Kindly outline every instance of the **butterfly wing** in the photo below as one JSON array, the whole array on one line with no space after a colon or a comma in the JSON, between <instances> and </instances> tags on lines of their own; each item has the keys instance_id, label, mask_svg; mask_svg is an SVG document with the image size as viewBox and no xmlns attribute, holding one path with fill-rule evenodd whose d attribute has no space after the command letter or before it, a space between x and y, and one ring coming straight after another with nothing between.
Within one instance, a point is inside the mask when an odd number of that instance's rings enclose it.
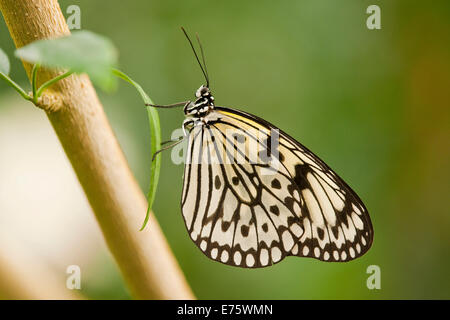
<instances>
[{"instance_id":1,"label":"butterfly wing","mask_svg":"<svg viewBox=\"0 0 450 320\"><path fill-rule=\"evenodd\" d=\"M373 229L366 209L359 198L344 181L316 156L294 139L266 121L250 114L227 108L216 107L209 117L207 125L197 126L190 132L182 201L182 210L186 225L192 239L206 255L215 260L232 265L246 267L264 267L278 262L290 255L310 257L326 261L349 261L365 253L370 247L373 237ZM275 147L271 146L273 131L278 129L278 143ZM265 157L274 153L274 147L280 157Z\"/></svg>"},{"instance_id":2,"label":"butterfly wing","mask_svg":"<svg viewBox=\"0 0 450 320\"><path fill-rule=\"evenodd\" d=\"M234 142L227 137L223 125L217 123L210 126L197 126L190 131L185 168L184 185L181 205L185 223L191 238L202 251L210 258L229 265L245 267L264 267L278 262L288 255L298 239L303 233L299 218L300 210L299 206L294 210L284 202L285 194L280 190L275 191L261 179L262 170L267 167L261 165L251 164L247 161L233 161L231 152L234 148ZM279 175L280 184L290 184L287 171Z\"/></svg>"}]
</instances>

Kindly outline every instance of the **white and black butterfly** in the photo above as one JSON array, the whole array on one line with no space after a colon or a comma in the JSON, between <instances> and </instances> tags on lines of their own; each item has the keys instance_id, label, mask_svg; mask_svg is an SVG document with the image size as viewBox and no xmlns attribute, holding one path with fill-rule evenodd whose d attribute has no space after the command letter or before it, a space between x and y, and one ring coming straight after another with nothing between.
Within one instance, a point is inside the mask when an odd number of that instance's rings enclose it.
<instances>
[{"instance_id":1,"label":"white and black butterfly","mask_svg":"<svg viewBox=\"0 0 450 320\"><path fill-rule=\"evenodd\" d=\"M181 205L182 213L190 237L203 253L212 259L229 265L250 268L266 267L279 262L287 256L310 257L324 261L345 262L361 256L369 250L373 240L373 229L367 209L353 190L319 158L294 139L265 120L242 111L216 106L209 88L209 80L202 48L202 65L189 38L183 28L208 83L196 91L196 100L161 107L184 106L184 112L187 117L182 125L188 142Z\"/></svg>"}]
</instances>

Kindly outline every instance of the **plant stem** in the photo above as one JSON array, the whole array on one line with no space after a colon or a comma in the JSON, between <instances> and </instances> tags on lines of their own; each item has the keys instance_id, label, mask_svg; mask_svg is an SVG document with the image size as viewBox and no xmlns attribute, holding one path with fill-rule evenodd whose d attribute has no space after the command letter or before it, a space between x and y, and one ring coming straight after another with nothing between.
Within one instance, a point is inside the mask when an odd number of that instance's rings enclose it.
<instances>
[{"instance_id":1,"label":"plant stem","mask_svg":"<svg viewBox=\"0 0 450 320\"><path fill-rule=\"evenodd\" d=\"M55 83L65 78L66 78L74 73L75 72L70 70L66 72L57 76L52 79L48 80L48 81L41 85L37 91L36 96L38 98L42 95L43 91Z\"/></svg>"},{"instance_id":2,"label":"plant stem","mask_svg":"<svg viewBox=\"0 0 450 320\"><path fill-rule=\"evenodd\" d=\"M32 95L34 104L37 104L38 98L37 93L36 95L37 82L36 84L37 78L37 72L40 67L39 63L35 63L32 69L31 84L32 82Z\"/></svg>"},{"instance_id":3,"label":"plant stem","mask_svg":"<svg viewBox=\"0 0 450 320\"><path fill-rule=\"evenodd\" d=\"M10 86L14 89L25 99L29 101L30 101L34 100L15 82L8 76L0 72L0 78L4 79Z\"/></svg>"}]
</instances>

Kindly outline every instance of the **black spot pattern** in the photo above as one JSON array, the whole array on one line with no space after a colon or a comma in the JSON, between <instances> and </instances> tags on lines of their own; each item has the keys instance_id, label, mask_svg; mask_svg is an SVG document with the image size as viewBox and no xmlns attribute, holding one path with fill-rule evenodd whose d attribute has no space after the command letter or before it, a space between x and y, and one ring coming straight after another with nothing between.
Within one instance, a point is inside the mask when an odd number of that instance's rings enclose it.
<instances>
[{"instance_id":1,"label":"black spot pattern","mask_svg":"<svg viewBox=\"0 0 450 320\"><path fill-rule=\"evenodd\" d=\"M274 178L271 183L271 187L277 189L281 189L281 185L279 180L275 178Z\"/></svg>"},{"instance_id":2,"label":"black spot pattern","mask_svg":"<svg viewBox=\"0 0 450 320\"><path fill-rule=\"evenodd\" d=\"M220 179L218 175L215 176L215 180L214 184L216 189L220 189L221 185L221 183Z\"/></svg>"},{"instance_id":3,"label":"black spot pattern","mask_svg":"<svg viewBox=\"0 0 450 320\"><path fill-rule=\"evenodd\" d=\"M261 227L264 232L268 232L268 227L267 223L264 223L264 225L263 223Z\"/></svg>"},{"instance_id":4,"label":"black spot pattern","mask_svg":"<svg viewBox=\"0 0 450 320\"><path fill-rule=\"evenodd\" d=\"M270 212L271 212L276 215L279 216L280 213L279 210L278 206L274 205L273 205L269 207Z\"/></svg>"},{"instance_id":5,"label":"black spot pattern","mask_svg":"<svg viewBox=\"0 0 450 320\"><path fill-rule=\"evenodd\" d=\"M241 228L241 232L244 237L247 237L249 233L249 227L245 225L242 225Z\"/></svg>"},{"instance_id":6,"label":"black spot pattern","mask_svg":"<svg viewBox=\"0 0 450 320\"><path fill-rule=\"evenodd\" d=\"M317 228L318 236L320 240L323 240L324 238L324 234L325 236L324 230L321 228Z\"/></svg>"},{"instance_id":7,"label":"black spot pattern","mask_svg":"<svg viewBox=\"0 0 450 320\"><path fill-rule=\"evenodd\" d=\"M293 210L294 203L294 199L291 197L286 197L284 200L284 202L286 206L287 207L291 210Z\"/></svg>"},{"instance_id":8,"label":"black spot pattern","mask_svg":"<svg viewBox=\"0 0 450 320\"><path fill-rule=\"evenodd\" d=\"M222 231L224 231L224 232L228 230L231 224L231 222L227 221L223 221L221 225Z\"/></svg>"},{"instance_id":9,"label":"black spot pattern","mask_svg":"<svg viewBox=\"0 0 450 320\"><path fill-rule=\"evenodd\" d=\"M295 173L294 180L299 189L301 190L305 189L309 187L309 185L306 178L307 173L310 172L311 169L306 165L297 164L295 167Z\"/></svg>"}]
</instances>

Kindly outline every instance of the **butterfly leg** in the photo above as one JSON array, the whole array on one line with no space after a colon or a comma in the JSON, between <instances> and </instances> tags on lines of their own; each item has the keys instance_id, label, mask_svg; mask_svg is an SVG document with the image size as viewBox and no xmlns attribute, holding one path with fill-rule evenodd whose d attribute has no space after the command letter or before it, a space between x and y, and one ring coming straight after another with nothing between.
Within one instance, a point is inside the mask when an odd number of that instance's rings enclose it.
<instances>
[{"instance_id":1,"label":"butterfly leg","mask_svg":"<svg viewBox=\"0 0 450 320\"><path fill-rule=\"evenodd\" d=\"M181 102L167 105L160 105L150 104L146 103L145 105L157 108L171 108L183 106L186 107L192 102L190 101L183 101L185 102Z\"/></svg>"},{"instance_id":2,"label":"butterfly leg","mask_svg":"<svg viewBox=\"0 0 450 320\"><path fill-rule=\"evenodd\" d=\"M161 145L167 144L171 142L173 142L173 143L165 147L163 147L159 150L154 153L152 159L153 162L156 156L156 155L163 151L164 151L173 147L180 143L188 136L188 132L190 129L189 127L193 126L195 124L195 120L191 118L188 118L184 120L183 125L183 131L184 135L180 137L176 140L170 140L162 142Z\"/></svg>"},{"instance_id":3,"label":"butterfly leg","mask_svg":"<svg viewBox=\"0 0 450 320\"><path fill-rule=\"evenodd\" d=\"M158 150L153 154L152 161L154 161L157 155L163 151L167 150L177 145L183 141L186 136L182 136L177 140L174 141L172 140L164 142L164 144L166 144L170 142L175 142L171 144Z\"/></svg>"},{"instance_id":4,"label":"butterfly leg","mask_svg":"<svg viewBox=\"0 0 450 320\"><path fill-rule=\"evenodd\" d=\"M165 145L172 142L176 142L180 140L180 139L184 137L180 137L174 140L169 140L161 142L161 146L164 145Z\"/></svg>"}]
</instances>

